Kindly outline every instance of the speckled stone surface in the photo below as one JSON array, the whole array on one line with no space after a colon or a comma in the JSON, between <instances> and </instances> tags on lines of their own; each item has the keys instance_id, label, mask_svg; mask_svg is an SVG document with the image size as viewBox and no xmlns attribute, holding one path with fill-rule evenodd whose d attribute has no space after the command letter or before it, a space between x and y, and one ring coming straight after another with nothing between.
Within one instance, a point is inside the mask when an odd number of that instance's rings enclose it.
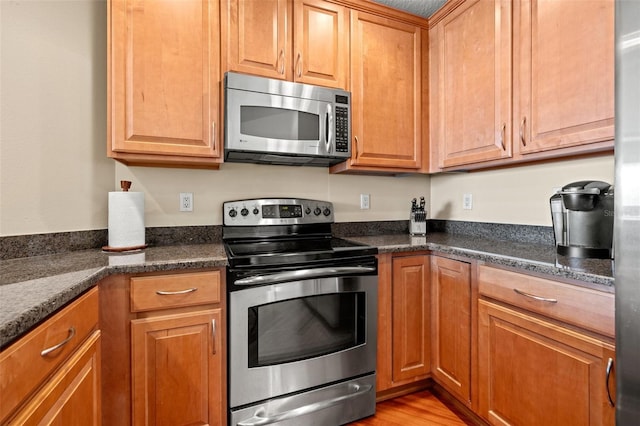
<instances>
[{"instance_id":1,"label":"speckled stone surface","mask_svg":"<svg viewBox=\"0 0 640 426\"><path fill-rule=\"evenodd\" d=\"M155 272L220 267L227 266L227 258L220 237L220 227L187 227L183 228L153 228L153 245L144 250L127 254L107 254L98 249L59 252L52 254L0 260L0 348L4 348L110 274ZM380 253L406 252L424 250L500 265L535 274L550 276L569 282L607 292L614 292L613 266L610 260L577 260L557 256L552 241L548 237L549 228L508 225L456 223L444 221L429 222L429 233L424 237L411 237L408 233L408 221L334 224L333 231L336 235L358 242L378 247ZM51 234L47 240L55 246L55 237ZM94 238L89 232L89 240Z\"/></svg>"},{"instance_id":2,"label":"speckled stone surface","mask_svg":"<svg viewBox=\"0 0 640 426\"><path fill-rule=\"evenodd\" d=\"M223 244L212 244L180 245L173 246L151 247L144 250L125 254L110 254L97 249L0 261L0 349L5 347L81 294L98 283L101 279L111 274L152 272L206 268L223 267L228 264Z\"/></svg>"},{"instance_id":3,"label":"speckled stone surface","mask_svg":"<svg viewBox=\"0 0 640 426\"><path fill-rule=\"evenodd\" d=\"M0 260L65 253L102 247L108 244L108 230L81 231L27 235L0 237ZM161 246L181 244L209 244L221 242L222 226L209 226L161 227L150 227L145 229L145 243L150 246Z\"/></svg>"},{"instance_id":4,"label":"speckled stone surface","mask_svg":"<svg viewBox=\"0 0 640 426\"><path fill-rule=\"evenodd\" d=\"M388 253L427 250L439 253L463 257L499 265L515 268L522 271L556 277L578 285L590 287L601 291L614 292L613 265L612 260L584 259L574 259L556 255L554 245L526 243L493 239L485 237L452 234L446 233L430 233L423 237L413 237L409 235L386 235L355 237L348 238L354 241L378 247L379 253Z\"/></svg>"}]
</instances>

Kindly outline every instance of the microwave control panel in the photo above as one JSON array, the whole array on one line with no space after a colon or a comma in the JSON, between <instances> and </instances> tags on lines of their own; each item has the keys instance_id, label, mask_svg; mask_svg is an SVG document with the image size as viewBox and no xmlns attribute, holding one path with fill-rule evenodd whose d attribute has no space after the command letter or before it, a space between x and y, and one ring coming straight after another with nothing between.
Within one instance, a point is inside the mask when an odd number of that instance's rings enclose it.
<instances>
[{"instance_id":1,"label":"microwave control panel","mask_svg":"<svg viewBox=\"0 0 640 426\"><path fill-rule=\"evenodd\" d=\"M348 152L349 150L348 144L349 140L349 112L348 107L335 106L335 128L336 152Z\"/></svg>"}]
</instances>

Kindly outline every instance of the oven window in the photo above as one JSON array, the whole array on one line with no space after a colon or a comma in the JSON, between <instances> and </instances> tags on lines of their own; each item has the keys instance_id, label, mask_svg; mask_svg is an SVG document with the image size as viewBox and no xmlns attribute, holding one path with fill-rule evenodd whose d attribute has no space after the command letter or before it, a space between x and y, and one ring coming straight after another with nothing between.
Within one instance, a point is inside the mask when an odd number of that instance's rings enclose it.
<instances>
[{"instance_id":1,"label":"oven window","mask_svg":"<svg viewBox=\"0 0 640 426\"><path fill-rule=\"evenodd\" d=\"M249 328L249 367L255 367L285 363L324 355L348 349L365 343L365 292L351 292L305 297L262 305L250 308L248 312Z\"/></svg>"},{"instance_id":2,"label":"oven window","mask_svg":"<svg viewBox=\"0 0 640 426\"><path fill-rule=\"evenodd\" d=\"M320 139L319 132L319 116L315 114L299 111L272 107L250 106L241 106L241 134L255 137L286 140L317 141Z\"/></svg>"}]
</instances>

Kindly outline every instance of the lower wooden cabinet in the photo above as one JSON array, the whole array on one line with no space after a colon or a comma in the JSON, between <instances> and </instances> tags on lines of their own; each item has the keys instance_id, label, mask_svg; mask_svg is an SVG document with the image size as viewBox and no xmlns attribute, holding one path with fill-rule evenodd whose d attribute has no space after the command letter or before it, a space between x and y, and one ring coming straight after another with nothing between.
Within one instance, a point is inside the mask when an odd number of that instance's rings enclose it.
<instances>
[{"instance_id":1,"label":"lower wooden cabinet","mask_svg":"<svg viewBox=\"0 0 640 426\"><path fill-rule=\"evenodd\" d=\"M96 330L58 371L30 401L7 425L52 425L79 426L92 425L96 426L101 424L101 393L100 370L100 331Z\"/></svg>"},{"instance_id":2,"label":"lower wooden cabinet","mask_svg":"<svg viewBox=\"0 0 640 426\"><path fill-rule=\"evenodd\" d=\"M209 401L221 401L222 363L222 349L220 336L216 329L221 323L221 309L211 309L197 312L138 319L132 322L133 423L137 425L214 425L220 421L222 407Z\"/></svg>"},{"instance_id":3,"label":"lower wooden cabinet","mask_svg":"<svg viewBox=\"0 0 640 426\"><path fill-rule=\"evenodd\" d=\"M613 425L614 410L609 404L607 396L607 379L606 368L609 358L614 359L612 346L596 338L510 308L484 300L479 300L479 311L479 414L492 424L507 425Z\"/></svg>"},{"instance_id":4,"label":"lower wooden cabinet","mask_svg":"<svg viewBox=\"0 0 640 426\"><path fill-rule=\"evenodd\" d=\"M101 333L98 329L98 288L92 288L0 353L0 424L19 425L45 424L68 425L100 425L101 383L101 372L100 357Z\"/></svg>"},{"instance_id":5,"label":"lower wooden cabinet","mask_svg":"<svg viewBox=\"0 0 640 426\"><path fill-rule=\"evenodd\" d=\"M435 380L467 406L471 404L471 307L472 303L470 267L469 263L437 256L432 256L431 261L432 324L432 374Z\"/></svg>"},{"instance_id":6,"label":"lower wooden cabinet","mask_svg":"<svg viewBox=\"0 0 640 426\"><path fill-rule=\"evenodd\" d=\"M430 371L430 311L431 299L429 285L429 256L425 254L398 256L385 254L379 256L379 302L377 388L378 394L392 392L396 388L412 384L428 378Z\"/></svg>"},{"instance_id":7,"label":"lower wooden cabinet","mask_svg":"<svg viewBox=\"0 0 640 426\"><path fill-rule=\"evenodd\" d=\"M139 276L113 275L102 281L100 321L107 350L103 351L103 381L104 385L102 425L226 425L226 349L225 278L224 269L162 274L147 274Z\"/></svg>"}]
</instances>

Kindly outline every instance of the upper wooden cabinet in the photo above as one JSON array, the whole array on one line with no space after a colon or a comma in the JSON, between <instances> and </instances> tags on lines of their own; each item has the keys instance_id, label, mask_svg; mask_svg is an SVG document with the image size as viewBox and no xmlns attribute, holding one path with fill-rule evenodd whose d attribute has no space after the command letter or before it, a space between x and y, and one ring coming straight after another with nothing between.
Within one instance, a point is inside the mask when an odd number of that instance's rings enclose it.
<instances>
[{"instance_id":1,"label":"upper wooden cabinet","mask_svg":"<svg viewBox=\"0 0 640 426\"><path fill-rule=\"evenodd\" d=\"M430 98L432 155L431 172L445 169L474 169L613 149L614 93L614 5L612 0L558 1L525 0L516 2L504 0L464 0L448 4L430 19Z\"/></svg>"},{"instance_id":2,"label":"upper wooden cabinet","mask_svg":"<svg viewBox=\"0 0 640 426\"><path fill-rule=\"evenodd\" d=\"M445 17L430 33L430 51L432 80L431 109L432 143L438 143L440 160L438 166L443 168L471 163L511 157L511 2L511 0L468 0Z\"/></svg>"},{"instance_id":3,"label":"upper wooden cabinet","mask_svg":"<svg viewBox=\"0 0 640 426\"><path fill-rule=\"evenodd\" d=\"M214 0L111 0L108 4L108 106L109 114L107 130L109 156L128 164L143 165L181 165L217 168L220 158L220 136L219 3Z\"/></svg>"},{"instance_id":4,"label":"upper wooden cabinet","mask_svg":"<svg viewBox=\"0 0 640 426\"><path fill-rule=\"evenodd\" d=\"M403 172L417 171L422 165L423 146L422 128L423 74L422 55L428 44L423 42L423 34L419 26L355 10L351 14L351 81L352 103L352 155L351 160L332 167L331 172L354 171L376 171Z\"/></svg>"},{"instance_id":5,"label":"upper wooden cabinet","mask_svg":"<svg viewBox=\"0 0 640 426\"><path fill-rule=\"evenodd\" d=\"M515 52L515 97L514 131L518 136L516 142L520 153L527 154L602 141L613 141L614 134L614 0L557 1L523 0L514 3L514 16L518 37Z\"/></svg>"},{"instance_id":6,"label":"upper wooden cabinet","mask_svg":"<svg viewBox=\"0 0 640 426\"><path fill-rule=\"evenodd\" d=\"M340 88L348 90L349 30L349 10L342 6L320 0L294 0L292 4L289 0L223 0L223 23L224 29L223 56L226 63L225 70L245 73L272 78Z\"/></svg>"}]
</instances>

